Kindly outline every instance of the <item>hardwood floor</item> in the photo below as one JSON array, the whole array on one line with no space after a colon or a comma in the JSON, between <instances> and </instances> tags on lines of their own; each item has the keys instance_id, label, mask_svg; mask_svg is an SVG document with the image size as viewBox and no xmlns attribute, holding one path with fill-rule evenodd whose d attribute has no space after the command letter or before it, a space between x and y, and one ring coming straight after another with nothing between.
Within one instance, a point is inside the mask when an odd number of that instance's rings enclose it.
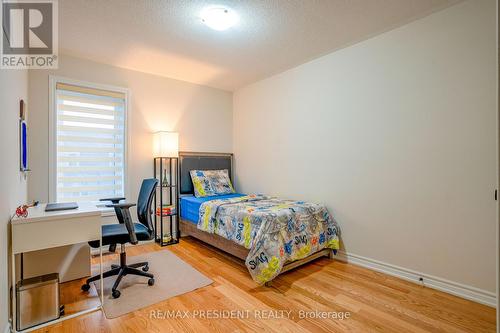
<instances>
[{"instance_id":1,"label":"hardwood floor","mask_svg":"<svg viewBox=\"0 0 500 333\"><path fill-rule=\"evenodd\" d=\"M325 258L318 260L279 276L270 288L257 286L251 279L243 264L194 239L183 238L180 244L167 248L214 281L212 285L178 296L118 318L109 320L99 311L38 330L37 332L254 332L443 332L495 332L495 309L363 268ZM80 281L64 285L61 295L80 305L67 308L70 312L83 304L95 302L95 298L89 298L79 291ZM148 244L127 249L129 256L164 250L155 244ZM212 310L212 315L229 315L233 309L233 318L221 319L202 319L200 310ZM168 311L178 311L180 317L186 310L189 318L161 319ZM332 316L349 313L349 318L339 319ZM116 260L116 255L109 255L104 260ZM234 310L240 310L238 318ZM289 318L285 311L291 311Z\"/></svg>"}]
</instances>

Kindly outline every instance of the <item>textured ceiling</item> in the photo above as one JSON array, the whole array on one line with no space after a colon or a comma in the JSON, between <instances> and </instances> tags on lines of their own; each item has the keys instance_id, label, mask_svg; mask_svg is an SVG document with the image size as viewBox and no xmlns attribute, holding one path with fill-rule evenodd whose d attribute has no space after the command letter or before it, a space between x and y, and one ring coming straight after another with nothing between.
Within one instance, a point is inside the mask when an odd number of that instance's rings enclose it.
<instances>
[{"instance_id":1,"label":"textured ceiling","mask_svg":"<svg viewBox=\"0 0 500 333\"><path fill-rule=\"evenodd\" d=\"M456 0L249 0L245 1L161 0L59 0L60 52L117 66L228 90L234 90L263 78L280 72L337 49L399 26L460 1ZM222 32L212 30L201 23L198 14L206 5L224 4L237 11L241 19L236 26Z\"/></svg>"}]
</instances>

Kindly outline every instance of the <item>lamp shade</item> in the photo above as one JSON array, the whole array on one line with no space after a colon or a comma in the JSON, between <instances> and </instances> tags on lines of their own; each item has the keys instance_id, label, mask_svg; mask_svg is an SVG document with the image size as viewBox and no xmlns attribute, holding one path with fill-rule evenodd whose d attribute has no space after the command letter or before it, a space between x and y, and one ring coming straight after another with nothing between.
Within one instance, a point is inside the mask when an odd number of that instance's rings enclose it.
<instances>
[{"instance_id":1,"label":"lamp shade","mask_svg":"<svg viewBox=\"0 0 500 333\"><path fill-rule=\"evenodd\" d=\"M154 133L153 141L153 157L178 157L178 133L172 132L161 131Z\"/></svg>"}]
</instances>

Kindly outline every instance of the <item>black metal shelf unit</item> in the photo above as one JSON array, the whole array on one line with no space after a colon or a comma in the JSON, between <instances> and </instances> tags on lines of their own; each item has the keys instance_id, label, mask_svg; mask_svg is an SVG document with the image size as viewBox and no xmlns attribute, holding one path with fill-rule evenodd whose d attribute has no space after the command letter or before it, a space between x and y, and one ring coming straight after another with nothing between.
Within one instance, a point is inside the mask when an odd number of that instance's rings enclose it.
<instances>
[{"instance_id":1,"label":"black metal shelf unit","mask_svg":"<svg viewBox=\"0 0 500 333\"><path fill-rule=\"evenodd\" d=\"M155 197L154 201L155 205L154 216L155 241L162 246L166 246L178 243L180 235L179 228L179 215L178 170L179 162L177 157L154 157L154 177L160 181L155 191Z\"/></svg>"}]
</instances>

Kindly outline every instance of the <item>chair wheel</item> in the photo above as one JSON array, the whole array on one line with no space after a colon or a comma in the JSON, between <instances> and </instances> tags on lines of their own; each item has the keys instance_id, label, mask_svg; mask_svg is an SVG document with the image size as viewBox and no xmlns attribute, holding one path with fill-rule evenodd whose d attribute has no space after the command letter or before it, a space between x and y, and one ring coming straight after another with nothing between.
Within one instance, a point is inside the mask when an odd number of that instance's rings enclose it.
<instances>
[{"instance_id":1,"label":"chair wheel","mask_svg":"<svg viewBox=\"0 0 500 333\"><path fill-rule=\"evenodd\" d=\"M150 278L148 281L148 285L150 286L153 286L155 282L154 278Z\"/></svg>"},{"instance_id":2,"label":"chair wheel","mask_svg":"<svg viewBox=\"0 0 500 333\"><path fill-rule=\"evenodd\" d=\"M146 272L149 271L149 267L150 266L146 265L142 267L142 271Z\"/></svg>"},{"instance_id":3,"label":"chair wheel","mask_svg":"<svg viewBox=\"0 0 500 333\"><path fill-rule=\"evenodd\" d=\"M87 284L83 284L81 287L81 290L85 292L89 291L90 287L90 285L86 283Z\"/></svg>"},{"instance_id":4,"label":"chair wheel","mask_svg":"<svg viewBox=\"0 0 500 333\"><path fill-rule=\"evenodd\" d=\"M115 299L120 297L121 293L119 290L113 290L112 293L112 297L115 298Z\"/></svg>"}]
</instances>

